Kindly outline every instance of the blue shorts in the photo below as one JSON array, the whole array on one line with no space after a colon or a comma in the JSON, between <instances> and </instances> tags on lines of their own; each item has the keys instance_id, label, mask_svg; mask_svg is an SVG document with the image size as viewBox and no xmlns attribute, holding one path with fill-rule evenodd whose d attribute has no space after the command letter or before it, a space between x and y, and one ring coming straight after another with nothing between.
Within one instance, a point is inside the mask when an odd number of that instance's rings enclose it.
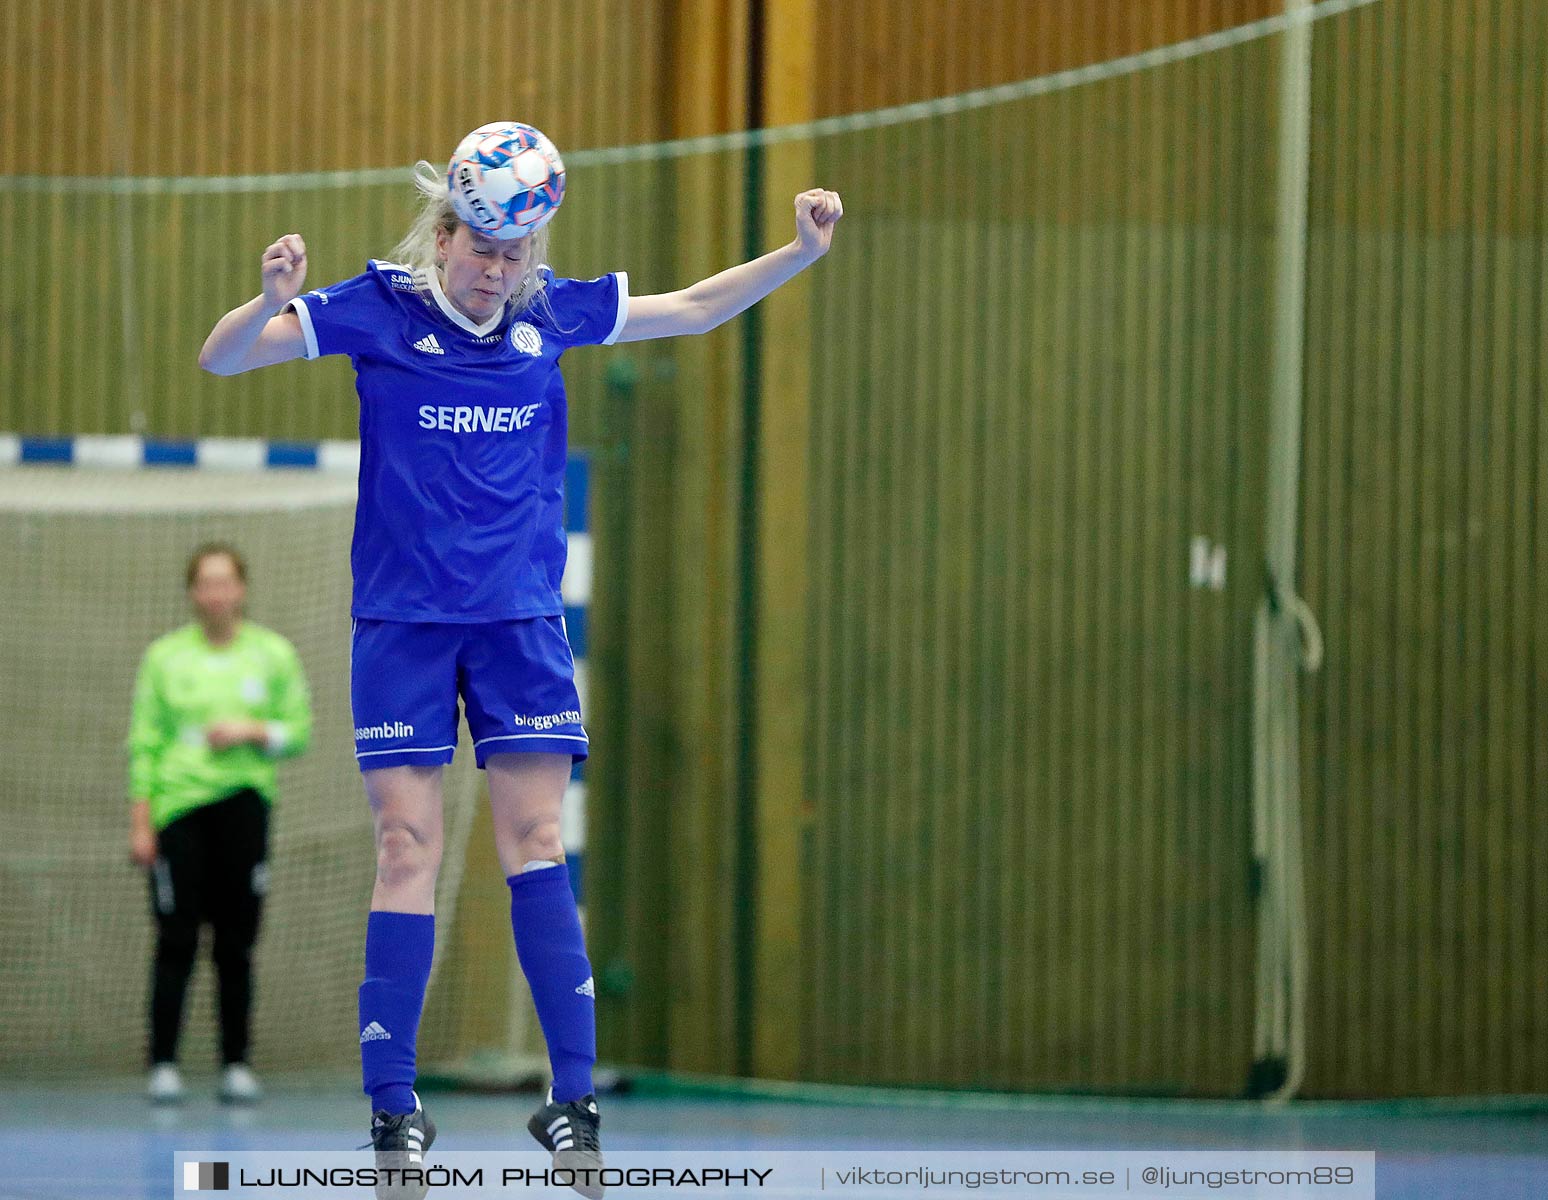
<instances>
[{"instance_id":1,"label":"blue shorts","mask_svg":"<svg viewBox=\"0 0 1548 1200\"><path fill-rule=\"evenodd\" d=\"M435 624L356 619L352 628L351 695L357 761L363 770L402 765L437 765L451 763L457 740L459 695L474 743L477 766L483 768L489 755L514 751L565 753L577 762L587 757L588 741L581 722L572 655L561 616L554 616L481 624Z\"/></svg>"}]
</instances>

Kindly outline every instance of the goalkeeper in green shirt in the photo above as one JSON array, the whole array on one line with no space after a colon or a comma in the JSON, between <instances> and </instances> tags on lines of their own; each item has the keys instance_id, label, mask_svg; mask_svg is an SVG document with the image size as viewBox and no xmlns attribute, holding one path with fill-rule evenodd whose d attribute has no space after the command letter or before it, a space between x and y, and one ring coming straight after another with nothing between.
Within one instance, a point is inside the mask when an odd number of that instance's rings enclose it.
<instances>
[{"instance_id":1,"label":"goalkeeper in green shirt","mask_svg":"<svg viewBox=\"0 0 1548 1200\"><path fill-rule=\"evenodd\" d=\"M267 884L268 809L275 795L276 760L303 752L311 734L309 691L295 649L281 635L243 619L247 566L231 546L210 543L194 551L185 578L196 621L159 638L146 651L137 677L128 743L131 808L130 855L134 863L148 870L157 934L150 1003L150 1097L160 1103L181 1100L184 1090L176 1062L184 999L202 923L213 926L213 960L217 970L223 1068L219 1095L226 1102L253 1102L262 1092L247 1062L252 990L250 965Z\"/></svg>"}]
</instances>

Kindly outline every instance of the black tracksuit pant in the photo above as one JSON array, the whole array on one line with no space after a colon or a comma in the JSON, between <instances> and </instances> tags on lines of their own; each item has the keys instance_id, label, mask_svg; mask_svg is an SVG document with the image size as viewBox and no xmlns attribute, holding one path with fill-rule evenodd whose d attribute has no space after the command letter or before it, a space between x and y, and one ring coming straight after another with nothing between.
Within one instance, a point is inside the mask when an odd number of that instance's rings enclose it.
<instances>
[{"instance_id":1,"label":"black tracksuit pant","mask_svg":"<svg viewBox=\"0 0 1548 1200\"><path fill-rule=\"evenodd\" d=\"M150 1009L152 1063L175 1062L186 991L194 962L201 924L208 922L213 928L213 960L217 971L222 1060L226 1064L247 1061L252 991L251 954L258 935L263 898L267 888L268 806L257 791L247 789L189 812L158 832L158 858L150 873L151 900L157 926Z\"/></svg>"}]
</instances>

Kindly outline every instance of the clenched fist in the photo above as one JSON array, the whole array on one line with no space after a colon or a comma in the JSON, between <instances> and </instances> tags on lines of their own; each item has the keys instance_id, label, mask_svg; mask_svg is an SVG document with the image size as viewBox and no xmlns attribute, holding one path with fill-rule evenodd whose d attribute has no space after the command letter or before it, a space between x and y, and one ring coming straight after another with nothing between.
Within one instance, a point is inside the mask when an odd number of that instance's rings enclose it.
<instances>
[{"instance_id":1,"label":"clenched fist","mask_svg":"<svg viewBox=\"0 0 1548 1200\"><path fill-rule=\"evenodd\" d=\"M305 243L299 234L291 233L283 236L264 251L261 264L262 288L266 301L277 311L300 294L303 288L307 264Z\"/></svg>"}]
</instances>

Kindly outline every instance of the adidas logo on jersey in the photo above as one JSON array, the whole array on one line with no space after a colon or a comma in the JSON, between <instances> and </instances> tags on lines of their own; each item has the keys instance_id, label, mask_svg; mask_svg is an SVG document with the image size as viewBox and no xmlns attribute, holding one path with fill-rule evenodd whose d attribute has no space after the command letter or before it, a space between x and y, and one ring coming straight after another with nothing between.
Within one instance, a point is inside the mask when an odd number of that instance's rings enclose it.
<instances>
[{"instance_id":1,"label":"adidas logo on jersey","mask_svg":"<svg viewBox=\"0 0 1548 1200\"><path fill-rule=\"evenodd\" d=\"M575 989L575 993L594 998L595 996L593 977L589 977L586 981Z\"/></svg>"},{"instance_id":2,"label":"adidas logo on jersey","mask_svg":"<svg viewBox=\"0 0 1548 1200\"><path fill-rule=\"evenodd\" d=\"M414 348L426 354L443 355L445 352L438 342L433 333L413 343Z\"/></svg>"},{"instance_id":3,"label":"adidas logo on jersey","mask_svg":"<svg viewBox=\"0 0 1548 1200\"><path fill-rule=\"evenodd\" d=\"M391 1040L391 1034L387 1031L377 1022L373 1021L362 1030L360 1036L360 1045L372 1041Z\"/></svg>"}]
</instances>

